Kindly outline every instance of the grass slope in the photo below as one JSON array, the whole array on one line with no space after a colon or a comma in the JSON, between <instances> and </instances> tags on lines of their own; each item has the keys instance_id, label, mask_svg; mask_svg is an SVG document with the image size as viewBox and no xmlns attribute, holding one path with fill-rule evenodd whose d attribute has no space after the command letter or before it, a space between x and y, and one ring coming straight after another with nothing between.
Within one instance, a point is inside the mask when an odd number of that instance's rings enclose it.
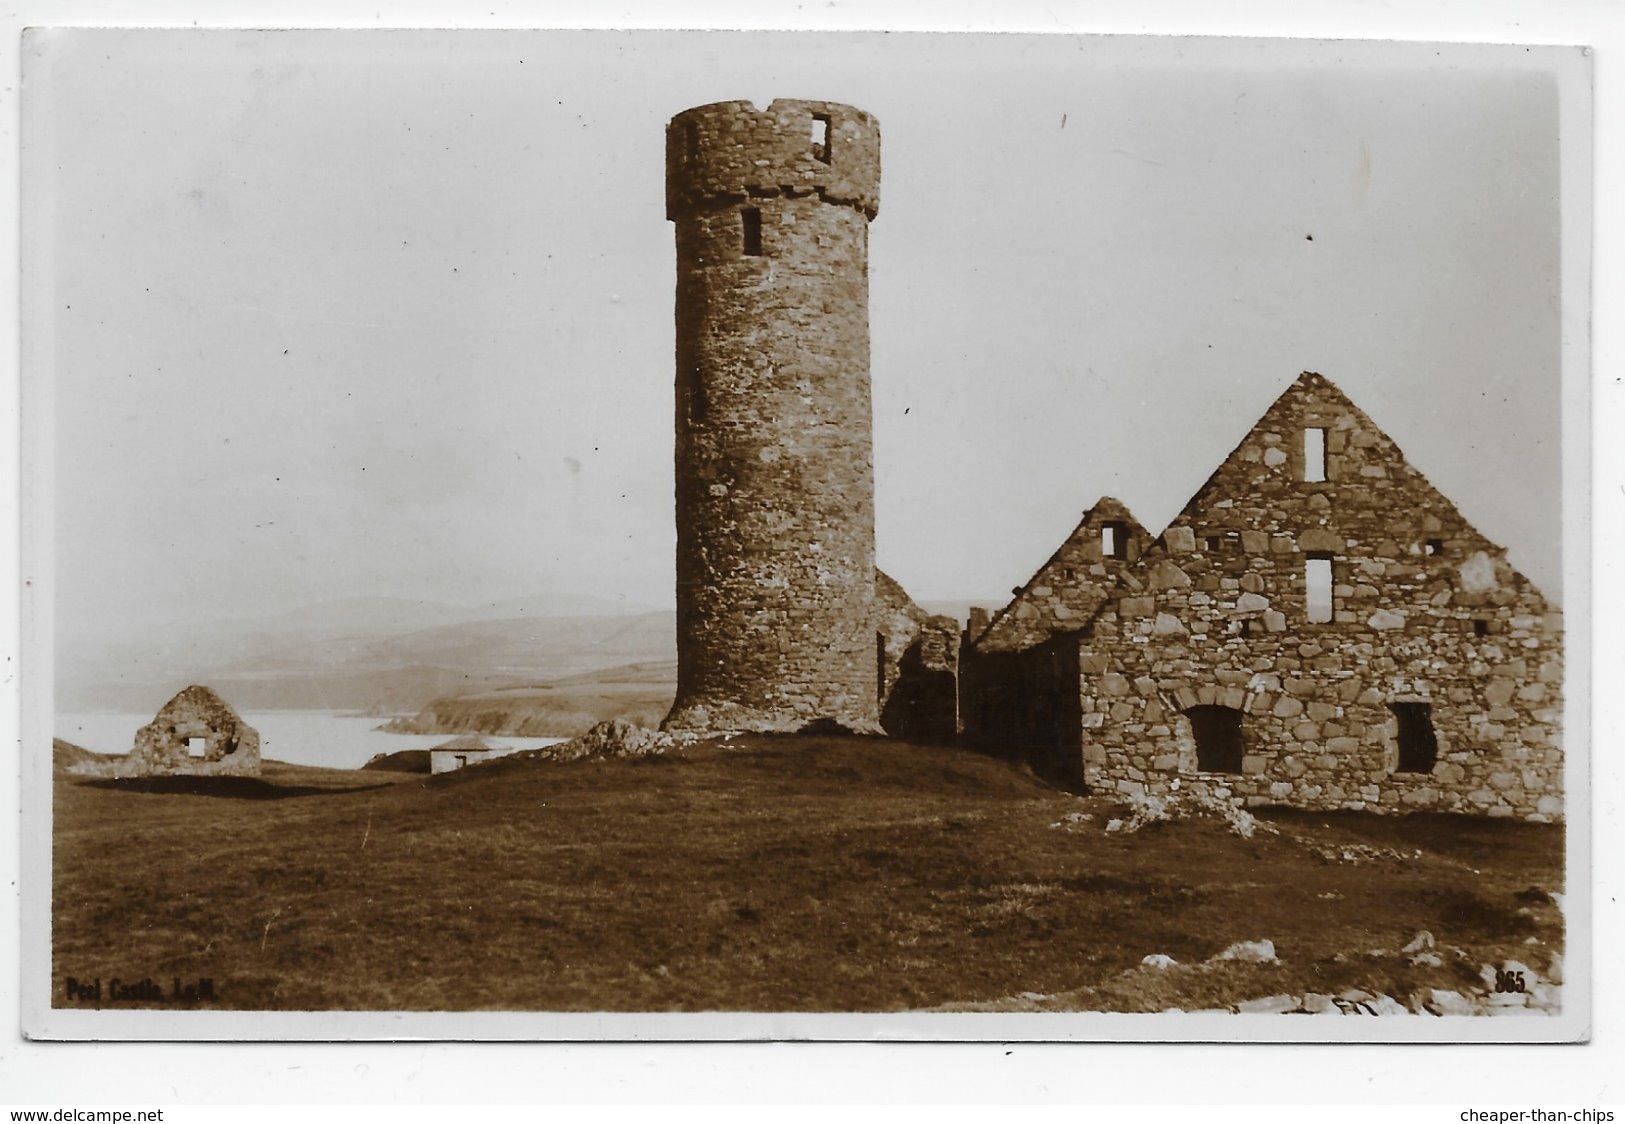
<instances>
[{"instance_id":1,"label":"grass slope","mask_svg":"<svg viewBox=\"0 0 1625 1124\"><path fill-rule=\"evenodd\" d=\"M1432 817L1284 816L1287 834L1239 838L1214 821L1174 821L1127 836L1100 830L1111 802L1059 794L1011 765L965 752L862 739L748 738L657 757L554 765L506 760L436 777L271 766L256 786L97 781L57 775L53 964L60 1004L63 979L212 978L222 1006L249 1008L632 1010L770 1009L881 1010L992 1003L1023 993L1068 994L1070 1006L1128 1010L1200 1007L1279 992L1359 987L1402 995L1415 986L1456 987L1481 961L1511 954L1539 965L1561 942L1560 916L1527 888L1561 889L1562 827ZM1237 940L1273 939L1281 964L1158 974L1136 968L1148 952L1199 962ZM1424 927L1473 958L1427 970L1366 951L1395 949ZM1314 849L1356 845L1408 855L1351 863L1329 860ZM1051 826L1077 810L1096 813L1095 823Z\"/></svg>"}]
</instances>

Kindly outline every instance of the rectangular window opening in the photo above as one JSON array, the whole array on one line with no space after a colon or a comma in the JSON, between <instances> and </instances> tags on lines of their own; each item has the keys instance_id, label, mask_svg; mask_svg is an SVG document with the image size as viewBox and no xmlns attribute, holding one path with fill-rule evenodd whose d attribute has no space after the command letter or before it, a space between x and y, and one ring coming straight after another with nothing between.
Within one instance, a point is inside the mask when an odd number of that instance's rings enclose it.
<instances>
[{"instance_id":1,"label":"rectangular window opening","mask_svg":"<svg viewBox=\"0 0 1625 1124\"><path fill-rule=\"evenodd\" d=\"M1489 632L1489 621L1485 619L1480 618L1472 620L1472 628L1475 637L1482 638L1488 636Z\"/></svg>"},{"instance_id":2,"label":"rectangular window opening","mask_svg":"<svg viewBox=\"0 0 1625 1124\"><path fill-rule=\"evenodd\" d=\"M762 256L762 217L759 208L746 208L741 211L743 239L743 256Z\"/></svg>"},{"instance_id":3,"label":"rectangular window opening","mask_svg":"<svg viewBox=\"0 0 1625 1124\"><path fill-rule=\"evenodd\" d=\"M186 742L188 756L192 758L202 758L206 756L208 739L204 737L187 737Z\"/></svg>"},{"instance_id":4,"label":"rectangular window opening","mask_svg":"<svg viewBox=\"0 0 1625 1124\"><path fill-rule=\"evenodd\" d=\"M697 162L699 158L699 137L697 124L691 121L684 124L685 159L691 163Z\"/></svg>"},{"instance_id":5,"label":"rectangular window opening","mask_svg":"<svg viewBox=\"0 0 1625 1124\"><path fill-rule=\"evenodd\" d=\"M1327 479L1326 472L1326 429L1311 427L1304 430L1304 474L1303 479L1307 482L1323 482Z\"/></svg>"},{"instance_id":6,"label":"rectangular window opening","mask_svg":"<svg viewBox=\"0 0 1625 1124\"><path fill-rule=\"evenodd\" d=\"M1127 558L1127 543L1126 526L1119 522L1108 522L1101 526L1101 545L1103 558L1122 560Z\"/></svg>"},{"instance_id":7,"label":"rectangular window opening","mask_svg":"<svg viewBox=\"0 0 1625 1124\"><path fill-rule=\"evenodd\" d=\"M1334 618L1332 559L1330 554L1310 554L1305 561L1306 615L1309 623L1330 623Z\"/></svg>"},{"instance_id":8,"label":"rectangular window opening","mask_svg":"<svg viewBox=\"0 0 1625 1124\"><path fill-rule=\"evenodd\" d=\"M1426 540L1424 547L1425 554L1429 556L1434 556L1441 555L1444 550L1444 544L1442 539L1433 538Z\"/></svg>"},{"instance_id":9,"label":"rectangular window opening","mask_svg":"<svg viewBox=\"0 0 1625 1124\"><path fill-rule=\"evenodd\" d=\"M1209 535L1204 537L1203 541L1205 551L1212 553L1216 552L1220 549L1221 541L1219 536Z\"/></svg>"},{"instance_id":10,"label":"rectangular window opening","mask_svg":"<svg viewBox=\"0 0 1625 1124\"><path fill-rule=\"evenodd\" d=\"M828 115L816 114L812 118L811 137L812 150L815 159L828 164L831 158L830 129L831 119Z\"/></svg>"},{"instance_id":11,"label":"rectangular window opening","mask_svg":"<svg viewBox=\"0 0 1625 1124\"><path fill-rule=\"evenodd\" d=\"M1437 759L1437 739L1431 716L1431 704L1423 702L1397 702L1389 705L1397 720L1398 762L1394 772L1431 774Z\"/></svg>"}]
</instances>

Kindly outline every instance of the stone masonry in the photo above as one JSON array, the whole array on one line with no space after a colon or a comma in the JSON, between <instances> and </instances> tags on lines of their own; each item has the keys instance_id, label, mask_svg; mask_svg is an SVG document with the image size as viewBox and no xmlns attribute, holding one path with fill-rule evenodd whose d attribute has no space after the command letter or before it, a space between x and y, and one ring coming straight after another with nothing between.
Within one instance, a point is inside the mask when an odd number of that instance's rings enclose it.
<instances>
[{"instance_id":1,"label":"stone masonry","mask_svg":"<svg viewBox=\"0 0 1625 1124\"><path fill-rule=\"evenodd\" d=\"M193 685L181 690L159 710L152 722L138 729L131 752L120 765L120 773L133 776L199 775L260 776L259 733L240 719L233 709L208 687Z\"/></svg>"},{"instance_id":2,"label":"stone masonry","mask_svg":"<svg viewBox=\"0 0 1625 1124\"><path fill-rule=\"evenodd\" d=\"M1017 657L1026 669L1012 710L1029 716L1021 735L1030 750L1076 762L1086 788L1153 795L1185 788L1245 803L1392 811L1427 809L1555 821L1563 816L1561 615L1405 459L1395 444L1325 378L1306 372L1286 391L1134 566L1124 570L1094 616L1071 632L1059 631L1015 654L967 648L962 692L974 690L974 664ZM1004 720L997 707L981 721L994 728Z\"/></svg>"},{"instance_id":3,"label":"stone masonry","mask_svg":"<svg viewBox=\"0 0 1625 1124\"><path fill-rule=\"evenodd\" d=\"M912 601L896 581L877 569L875 577L877 616L877 681L882 727L888 735L909 740L944 743L954 741L957 734L957 685L961 626L955 618L930 614Z\"/></svg>"},{"instance_id":4,"label":"stone masonry","mask_svg":"<svg viewBox=\"0 0 1625 1124\"><path fill-rule=\"evenodd\" d=\"M871 115L829 102L778 100L763 111L742 100L692 108L671 120L667 133L667 213L676 235L676 451L678 687L665 728L681 731L797 730L816 725L879 733L867 266L868 224L878 210L879 129Z\"/></svg>"}]
</instances>

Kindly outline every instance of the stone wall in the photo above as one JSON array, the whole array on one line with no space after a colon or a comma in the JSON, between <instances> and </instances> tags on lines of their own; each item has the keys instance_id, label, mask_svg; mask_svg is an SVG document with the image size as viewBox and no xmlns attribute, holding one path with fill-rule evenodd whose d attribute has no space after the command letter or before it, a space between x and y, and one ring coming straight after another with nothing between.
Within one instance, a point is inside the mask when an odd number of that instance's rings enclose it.
<instances>
[{"instance_id":1,"label":"stone wall","mask_svg":"<svg viewBox=\"0 0 1625 1124\"><path fill-rule=\"evenodd\" d=\"M1082 753L1091 789L1160 793L1184 786L1249 803L1393 811L1423 809L1552 820L1562 817L1562 628L1559 614L1403 457L1393 442L1327 380L1306 373L1275 403L1077 637ZM1239 772L1202 770L1190 709L1217 705L1240 712L1243 749ZM1398 704L1430 707L1437 759L1425 772L1400 771ZM1320 559L1329 559L1333 583L1330 621L1311 621L1307 572ZM1325 481L1306 480L1304 429L1325 430Z\"/></svg>"},{"instance_id":2,"label":"stone wall","mask_svg":"<svg viewBox=\"0 0 1625 1124\"><path fill-rule=\"evenodd\" d=\"M1133 567L1149 544L1152 537L1119 500L1104 496L1083 514L1082 520L1057 550L1022 587L1013 590L1013 600L990 619L985 629L973 629L969 640L977 652L1018 651L1043 642L1059 632L1076 630L1089 620L1108 595L1120 572ZM1103 533L1109 525L1119 537L1114 554L1105 553Z\"/></svg>"},{"instance_id":3,"label":"stone wall","mask_svg":"<svg viewBox=\"0 0 1625 1124\"><path fill-rule=\"evenodd\" d=\"M138 730L134 744L120 772L131 776L176 775L213 775L258 776L261 771L258 735L214 692L205 686L191 685L175 695L157 714L152 722ZM193 755L191 739L202 739L201 753Z\"/></svg>"},{"instance_id":4,"label":"stone wall","mask_svg":"<svg viewBox=\"0 0 1625 1124\"><path fill-rule=\"evenodd\" d=\"M879 131L870 115L833 103L779 100L763 112L743 101L691 109L671 120L667 137L667 202L676 235L676 448L678 688L666 726L675 730L796 730L818 722L871 733L880 731L874 580L874 519L867 279L867 227L878 206Z\"/></svg>"},{"instance_id":5,"label":"stone wall","mask_svg":"<svg viewBox=\"0 0 1625 1124\"><path fill-rule=\"evenodd\" d=\"M1152 538L1122 502L1105 496L1085 511L1078 525L1024 585L1013 590L1013 600L992 616L973 610L960 661L960 711L962 734L968 743L1030 762L1042 774L1074 788L1083 784L1075 753L1078 742L1075 674L1059 670L1075 662L1075 644L1050 645L1051 638L1074 633L1086 624L1110 596L1120 574L1135 567ZM1114 527L1114 552L1105 550L1104 530Z\"/></svg>"},{"instance_id":6,"label":"stone wall","mask_svg":"<svg viewBox=\"0 0 1625 1124\"><path fill-rule=\"evenodd\" d=\"M879 703L882 727L888 735L913 741L945 743L955 740L958 732L958 667L960 627L954 618L929 614L913 602L899 584L881 571L876 571L877 642Z\"/></svg>"}]
</instances>

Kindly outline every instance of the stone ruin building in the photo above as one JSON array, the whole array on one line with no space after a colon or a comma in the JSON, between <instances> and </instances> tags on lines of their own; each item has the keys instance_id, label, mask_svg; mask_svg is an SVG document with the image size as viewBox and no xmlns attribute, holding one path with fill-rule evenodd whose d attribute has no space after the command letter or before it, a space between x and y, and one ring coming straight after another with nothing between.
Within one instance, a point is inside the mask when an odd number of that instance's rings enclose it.
<instances>
[{"instance_id":1,"label":"stone ruin building","mask_svg":"<svg viewBox=\"0 0 1625 1124\"><path fill-rule=\"evenodd\" d=\"M667 214L676 234L676 451L678 688L665 730L702 733L833 729L967 743L1026 758L1036 770L1079 790L1158 795L1185 788L1241 802L1386 811L1425 809L1549 820L1562 817L1562 620L1535 588L1408 463L1393 442L1326 379L1306 372L1281 396L1172 523L1154 537L1117 500L1101 499L1049 560L998 614L973 609L969 627L923 611L875 565L867 278L868 223L878 215L879 127L870 114L833 102L776 100L764 112L744 100L699 106L667 125Z\"/></svg>"},{"instance_id":2,"label":"stone ruin building","mask_svg":"<svg viewBox=\"0 0 1625 1124\"><path fill-rule=\"evenodd\" d=\"M957 658L958 622L925 614L875 568L867 265L868 225L879 210L879 128L871 115L841 104L780 99L763 111L744 100L706 105L678 114L667 128L667 211L676 239L676 453L678 686L664 729L676 731L789 731L824 728L912 735L942 727L943 717L926 712Z\"/></svg>"},{"instance_id":3,"label":"stone ruin building","mask_svg":"<svg viewBox=\"0 0 1625 1124\"><path fill-rule=\"evenodd\" d=\"M1006 610L967 633L960 686L965 737L983 745L1020 748L1050 775L1091 791L1165 794L1184 787L1253 804L1393 811L1420 809L1552 820L1563 814L1561 614L1407 462L1395 443L1327 379L1306 372L1278 399L1170 525L1153 541L1115 501L1103 501Z\"/></svg>"},{"instance_id":4,"label":"stone ruin building","mask_svg":"<svg viewBox=\"0 0 1625 1124\"><path fill-rule=\"evenodd\" d=\"M134 744L120 772L134 776L185 775L260 776L259 733L242 721L232 708L207 686L190 685L175 695L158 712L153 721L137 731Z\"/></svg>"}]
</instances>

